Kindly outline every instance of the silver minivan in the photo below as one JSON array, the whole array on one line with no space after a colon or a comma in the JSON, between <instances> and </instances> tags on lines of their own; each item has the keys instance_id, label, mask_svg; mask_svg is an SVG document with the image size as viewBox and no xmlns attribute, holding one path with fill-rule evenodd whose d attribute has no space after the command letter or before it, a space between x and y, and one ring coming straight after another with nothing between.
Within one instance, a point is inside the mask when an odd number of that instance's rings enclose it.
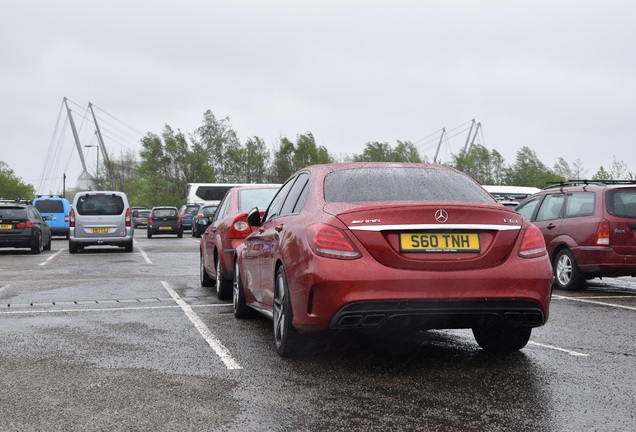
<instances>
[{"instance_id":1,"label":"silver minivan","mask_svg":"<svg viewBox=\"0 0 636 432\"><path fill-rule=\"evenodd\" d=\"M75 253L86 246L97 245L111 245L125 248L125 252L132 252L134 228L132 222L132 216L130 206L126 194L118 191L82 191L75 194L70 216L69 253Z\"/></svg>"}]
</instances>

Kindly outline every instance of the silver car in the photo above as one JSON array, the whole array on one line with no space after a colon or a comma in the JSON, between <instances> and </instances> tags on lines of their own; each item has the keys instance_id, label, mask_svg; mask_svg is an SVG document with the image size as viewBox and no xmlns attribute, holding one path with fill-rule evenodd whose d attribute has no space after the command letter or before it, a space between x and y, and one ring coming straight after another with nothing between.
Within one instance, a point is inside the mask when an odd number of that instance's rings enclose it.
<instances>
[{"instance_id":1,"label":"silver car","mask_svg":"<svg viewBox=\"0 0 636 432\"><path fill-rule=\"evenodd\" d=\"M98 245L111 245L125 248L125 252L132 252L134 228L132 222L131 209L126 194L118 191L83 191L76 194L73 203L70 219L69 252L74 253L87 246Z\"/></svg>"}]
</instances>

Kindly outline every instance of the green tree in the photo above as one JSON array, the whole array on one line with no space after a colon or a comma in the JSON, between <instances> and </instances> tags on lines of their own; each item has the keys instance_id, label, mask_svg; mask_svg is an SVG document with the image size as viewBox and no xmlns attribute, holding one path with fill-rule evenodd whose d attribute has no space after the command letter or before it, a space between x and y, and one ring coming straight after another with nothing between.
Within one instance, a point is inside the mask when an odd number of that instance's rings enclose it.
<instances>
[{"instance_id":1,"label":"green tree","mask_svg":"<svg viewBox=\"0 0 636 432\"><path fill-rule=\"evenodd\" d=\"M468 174L481 184L496 185L502 184L505 180L506 167L502 155L495 150L491 151L479 144L473 144L467 152L463 148L458 155L454 155L451 164L455 168Z\"/></svg>"},{"instance_id":2,"label":"green tree","mask_svg":"<svg viewBox=\"0 0 636 432\"><path fill-rule=\"evenodd\" d=\"M408 141L399 141L398 139L396 147L393 150L392 160L396 162L407 162L418 163L427 162L427 158L422 159L417 149L414 144Z\"/></svg>"},{"instance_id":3,"label":"green tree","mask_svg":"<svg viewBox=\"0 0 636 432\"><path fill-rule=\"evenodd\" d=\"M506 180L506 185L527 186L532 186L540 188L545 187L548 182L560 181L564 179L553 172L543 163L538 158L535 152L529 148L524 146L517 153L515 164L511 166L507 173Z\"/></svg>"},{"instance_id":4,"label":"green tree","mask_svg":"<svg viewBox=\"0 0 636 432\"><path fill-rule=\"evenodd\" d=\"M294 161L295 148L294 144L286 138L281 138L280 146L277 151L275 151L273 159L273 164L272 181L275 183L282 183L290 177L295 172Z\"/></svg>"},{"instance_id":5,"label":"green tree","mask_svg":"<svg viewBox=\"0 0 636 432\"><path fill-rule=\"evenodd\" d=\"M248 139L245 144L245 148L244 181L247 183L268 183L269 181L267 170L270 157L270 153L264 141L260 138L255 136Z\"/></svg>"},{"instance_id":6,"label":"green tree","mask_svg":"<svg viewBox=\"0 0 636 432\"><path fill-rule=\"evenodd\" d=\"M611 174L605 170L603 166L600 166L598 171L592 176L592 180L607 180L611 179Z\"/></svg>"},{"instance_id":7,"label":"green tree","mask_svg":"<svg viewBox=\"0 0 636 432\"><path fill-rule=\"evenodd\" d=\"M309 133L298 135L294 148L294 154L292 159L293 163L294 171L302 168L306 166L323 163L331 163L332 159L325 147L321 146L317 146L313 134Z\"/></svg>"},{"instance_id":8,"label":"green tree","mask_svg":"<svg viewBox=\"0 0 636 432\"><path fill-rule=\"evenodd\" d=\"M230 167L226 167L228 149L235 154L240 147L240 143L236 131L231 127L229 118L218 120L210 110L204 112L204 118L203 125L195 131L195 140L209 153L209 163L213 168L217 182L227 182L227 178L234 176L230 171ZM236 169L236 160L230 160L231 169Z\"/></svg>"},{"instance_id":9,"label":"green tree","mask_svg":"<svg viewBox=\"0 0 636 432\"><path fill-rule=\"evenodd\" d=\"M375 141L377 142L367 142L363 151L361 155L354 155L353 161L357 162L392 162L395 156L392 148L390 144L385 142L384 143Z\"/></svg>"},{"instance_id":10,"label":"green tree","mask_svg":"<svg viewBox=\"0 0 636 432\"><path fill-rule=\"evenodd\" d=\"M29 184L25 184L22 179L17 177L14 172L7 163L0 161L0 198L11 199L23 198L24 199L33 199L35 194L33 186Z\"/></svg>"}]
</instances>

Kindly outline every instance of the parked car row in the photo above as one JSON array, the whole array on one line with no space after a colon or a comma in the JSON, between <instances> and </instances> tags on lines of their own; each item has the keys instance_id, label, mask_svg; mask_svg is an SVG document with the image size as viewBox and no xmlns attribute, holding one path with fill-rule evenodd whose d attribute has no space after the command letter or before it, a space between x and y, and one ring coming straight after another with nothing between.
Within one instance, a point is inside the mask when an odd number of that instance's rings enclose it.
<instances>
[{"instance_id":1,"label":"parked car row","mask_svg":"<svg viewBox=\"0 0 636 432\"><path fill-rule=\"evenodd\" d=\"M26 248L30 249L31 253L38 254L45 250L51 250L51 245L52 231L48 223L51 219L50 215L43 216L37 208L29 200L8 200L0 199L0 247L22 248Z\"/></svg>"}]
</instances>

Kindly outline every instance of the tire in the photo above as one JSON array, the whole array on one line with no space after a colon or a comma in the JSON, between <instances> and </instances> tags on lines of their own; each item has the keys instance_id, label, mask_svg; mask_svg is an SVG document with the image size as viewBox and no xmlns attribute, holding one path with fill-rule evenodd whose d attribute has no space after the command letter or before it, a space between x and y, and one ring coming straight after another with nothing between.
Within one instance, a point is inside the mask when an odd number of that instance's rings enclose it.
<instances>
[{"instance_id":1,"label":"tire","mask_svg":"<svg viewBox=\"0 0 636 432\"><path fill-rule=\"evenodd\" d=\"M150 239L152 238L152 233L149 229L147 232L147 238Z\"/></svg>"},{"instance_id":2,"label":"tire","mask_svg":"<svg viewBox=\"0 0 636 432\"><path fill-rule=\"evenodd\" d=\"M234 268L233 285L232 283L233 291L232 295L233 305L233 309L235 318L240 319L248 318L252 317L254 313L252 309L246 305L246 300L245 293L238 266L238 262L235 260Z\"/></svg>"},{"instance_id":3,"label":"tire","mask_svg":"<svg viewBox=\"0 0 636 432\"><path fill-rule=\"evenodd\" d=\"M76 242L69 241L69 253L74 254L78 252L79 248Z\"/></svg>"},{"instance_id":4,"label":"tire","mask_svg":"<svg viewBox=\"0 0 636 432\"><path fill-rule=\"evenodd\" d=\"M215 283L216 289L216 294L219 299L228 299L232 294L232 282L224 277L222 272L220 256L217 256L216 263L216 279Z\"/></svg>"},{"instance_id":5,"label":"tire","mask_svg":"<svg viewBox=\"0 0 636 432\"><path fill-rule=\"evenodd\" d=\"M183 238L183 232L181 231L182 232L178 232L177 235L178 238Z\"/></svg>"},{"instance_id":6,"label":"tire","mask_svg":"<svg viewBox=\"0 0 636 432\"><path fill-rule=\"evenodd\" d=\"M41 233L38 233L36 238L36 242L35 243L31 245L31 253L34 254L39 254L43 251L42 237Z\"/></svg>"},{"instance_id":7,"label":"tire","mask_svg":"<svg viewBox=\"0 0 636 432\"><path fill-rule=\"evenodd\" d=\"M275 350L280 356L285 357L296 355L300 349L301 335L296 332L292 325L293 317L293 313L287 278L284 267L280 266L276 274L274 293L273 316L273 326L275 345Z\"/></svg>"},{"instance_id":8,"label":"tire","mask_svg":"<svg viewBox=\"0 0 636 432\"><path fill-rule=\"evenodd\" d=\"M520 350L521 348L525 347L531 335L532 327L521 327L499 326L497 327L482 327L473 329L473 334L478 344L483 350L493 352L507 352Z\"/></svg>"},{"instance_id":9,"label":"tire","mask_svg":"<svg viewBox=\"0 0 636 432\"><path fill-rule=\"evenodd\" d=\"M214 286L215 282L215 280L211 277L210 276L206 270L204 264L203 255L201 252L200 257L200 282L201 286L208 287Z\"/></svg>"},{"instance_id":10,"label":"tire","mask_svg":"<svg viewBox=\"0 0 636 432\"><path fill-rule=\"evenodd\" d=\"M562 249L557 254L554 261L554 285L558 288L564 290L576 291L584 288L585 284L584 278L578 267L576 261L568 249Z\"/></svg>"},{"instance_id":11,"label":"tire","mask_svg":"<svg viewBox=\"0 0 636 432\"><path fill-rule=\"evenodd\" d=\"M48 251L52 250L51 249L52 239L50 236L47 244L43 246L43 250Z\"/></svg>"},{"instance_id":12,"label":"tire","mask_svg":"<svg viewBox=\"0 0 636 432\"><path fill-rule=\"evenodd\" d=\"M133 242L132 240L127 243L126 243L124 247L125 247L125 252L131 253L132 251L133 253Z\"/></svg>"}]
</instances>

